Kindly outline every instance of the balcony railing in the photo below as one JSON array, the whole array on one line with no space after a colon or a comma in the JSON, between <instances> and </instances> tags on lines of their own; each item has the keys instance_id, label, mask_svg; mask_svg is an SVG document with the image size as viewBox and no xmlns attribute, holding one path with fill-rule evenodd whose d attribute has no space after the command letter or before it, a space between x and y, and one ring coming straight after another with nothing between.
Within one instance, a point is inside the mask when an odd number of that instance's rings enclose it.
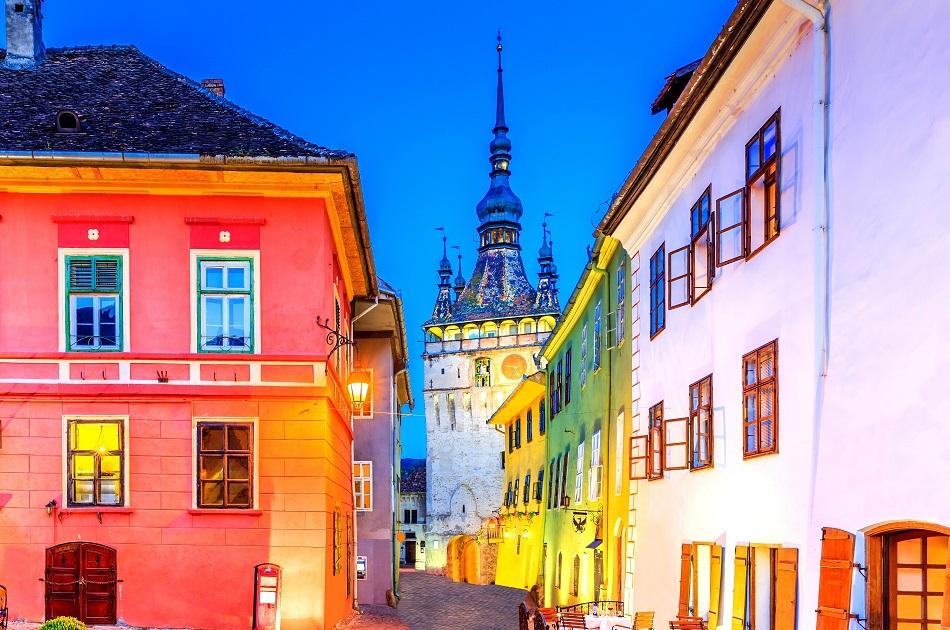
<instances>
[{"instance_id":1,"label":"balcony railing","mask_svg":"<svg viewBox=\"0 0 950 630\"><path fill-rule=\"evenodd\" d=\"M479 337L468 339L443 340L427 341L425 345L425 355L433 355L464 352L473 352L503 348L512 348L516 347L538 345L542 343L550 336L551 331L544 332L521 333L514 335L507 335L487 337Z\"/></svg>"}]
</instances>

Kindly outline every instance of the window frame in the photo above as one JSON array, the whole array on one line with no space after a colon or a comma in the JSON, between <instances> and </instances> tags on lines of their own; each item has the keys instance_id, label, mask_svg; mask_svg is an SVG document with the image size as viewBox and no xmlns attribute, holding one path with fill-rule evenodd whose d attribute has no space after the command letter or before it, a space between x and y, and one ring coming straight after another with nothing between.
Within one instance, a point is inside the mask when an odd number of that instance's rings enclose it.
<instances>
[{"instance_id":1,"label":"window frame","mask_svg":"<svg viewBox=\"0 0 950 630\"><path fill-rule=\"evenodd\" d=\"M747 244L746 240L747 218L746 189L742 187L716 199L715 226L715 264L717 269L747 258ZM723 235L733 231L739 229L739 254L727 259L722 259L723 245ZM723 204L735 196L739 197L739 221L723 226L723 215L722 208Z\"/></svg>"},{"instance_id":2,"label":"window frame","mask_svg":"<svg viewBox=\"0 0 950 630\"><path fill-rule=\"evenodd\" d=\"M777 454L779 447L779 387L778 372L779 368L778 351L778 340L777 338L743 355L742 360L742 427L743 460L766 455ZM762 436L762 423L760 390L772 386L772 416L766 419L772 421L772 444L770 448L766 449L761 448ZM759 377L760 355L770 351L772 354L772 376L761 381ZM756 400L756 419L750 423L747 417L746 397L754 393ZM750 385L746 383L746 362L753 358L756 363L756 381ZM748 450L747 434L748 428L751 424L756 424L756 440L758 448L753 451Z\"/></svg>"},{"instance_id":3,"label":"window frame","mask_svg":"<svg viewBox=\"0 0 950 630\"><path fill-rule=\"evenodd\" d=\"M258 488L257 477L258 473L257 458L259 453L257 423L254 419L232 418L203 418L195 421L193 426L194 444L193 452L195 457L193 466L194 474L194 508L201 510L255 510L258 503ZM219 453L215 450L203 451L201 443L201 429L206 426L218 426L224 429L224 447L221 452L224 458L222 473L223 490L222 505L204 504L202 500L201 457L203 453ZM229 503L227 496L228 477L227 472L227 456L230 451L227 447L227 428L237 426L249 428L248 469L248 493L249 501L248 505L233 505Z\"/></svg>"},{"instance_id":4,"label":"window frame","mask_svg":"<svg viewBox=\"0 0 950 630\"><path fill-rule=\"evenodd\" d=\"M526 411L525 421L526 427L526 443L529 443L533 441L533 411L530 407Z\"/></svg>"},{"instance_id":5,"label":"window frame","mask_svg":"<svg viewBox=\"0 0 950 630\"><path fill-rule=\"evenodd\" d=\"M689 392L689 463L690 472L714 468L714 421L713 412L714 408L713 375L709 374L690 385ZM696 433L705 437L707 457L705 463L697 464L696 460L697 444L693 441ZM700 410L707 408L708 427L705 433L694 431L695 423L699 421ZM702 405L702 386L708 382L708 405ZM696 408L693 407L694 392L696 390L698 402Z\"/></svg>"},{"instance_id":6,"label":"window frame","mask_svg":"<svg viewBox=\"0 0 950 630\"><path fill-rule=\"evenodd\" d=\"M546 431L546 406L543 396L539 402L538 412L539 424L539 435L544 435Z\"/></svg>"},{"instance_id":7,"label":"window frame","mask_svg":"<svg viewBox=\"0 0 950 630\"><path fill-rule=\"evenodd\" d=\"M358 512L373 512L375 504L374 496L373 463L371 460L356 460L352 461L353 469L354 505L354 510ZM363 492L357 492L356 489L358 481L368 481L369 485L369 507L365 505L366 494ZM368 477L362 475L356 476L356 466L362 467L368 464L369 472ZM362 507L358 500L361 497L365 498ZM360 470L361 474L364 471Z\"/></svg>"},{"instance_id":8,"label":"window frame","mask_svg":"<svg viewBox=\"0 0 950 630\"><path fill-rule=\"evenodd\" d=\"M583 488L584 484L585 441L580 441L577 447L576 470L575 474L574 495L574 502L580 504L584 498Z\"/></svg>"},{"instance_id":9,"label":"window frame","mask_svg":"<svg viewBox=\"0 0 950 630\"><path fill-rule=\"evenodd\" d=\"M689 306L693 306L703 297L711 291L715 275L715 251L713 233L711 183L694 204L690 211L691 221L691 234L688 255ZM705 286L697 287L697 246L701 241L705 241L706 251L706 271ZM701 218L701 208L705 201L707 212L705 221L697 227L693 225L693 213L697 208Z\"/></svg>"},{"instance_id":10,"label":"window frame","mask_svg":"<svg viewBox=\"0 0 950 630\"><path fill-rule=\"evenodd\" d=\"M615 319L616 328L615 337L616 346L620 348L625 340L625 331L626 319L625 315L626 295L626 280L627 276L626 269L626 260L620 262L616 270L617 294L616 316Z\"/></svg>"},{"instance_id":11,"label":"window frame","mask_svg":"<svg viewBox=\"0 0 950 630\"><path fill-rule=\"evenodd\" d=\"M515 420L515 433L514 431L515 439L515 448L520 449L522 445L522 438L521 440L522 432L522 422L520 417Z\"/></svg>"},{"instance_id":12,"label":"window frame","mask_svg":"<svg viewBox=\"0 0 950 630\"><path fill-rule=\"evenodd\" d=\"M71 253L66 250L63 254L63 269L64 303L63 312L65 323L65 352L122 352L126 350L125 319L125 266L124 255L117 253ZM76 318L73 312L73 297L92 297L94 302L103 297L113 297L116 304L116 342L114 346L98 347L76 346L74 339L79 336L75 333ZM116 263L117 283L116 292L97 290L96 281L96 265L97 261L111 261ZM72 285L71 272L72 264L78 261L91 261L92 289L74 289ZM99 311L94 307L94 328ZM100 338L102 334L95 334L93 338Z\"/></svg>"},{"instance_id":13,"label":"window frame","mask_svg":"<svg viewBox=\"0 0 950 630\"><path fill-rule=\"evenodd\" d=\"M474 359L473 372L473 383L475 388L489 388L492 386L491 381L491 359L487 357L479 357Z\"/></svg>"},{"instance_id":14,"label":"window frame","mask_svg":"<svg viewBox=\"0 0 950 630\"><path fill-rule=\"evenodd\" d=\"M744 163L746 207L745 218L745 260L751 259L779 237L781 232L781 107L765 121L745 145ZM770 180L775 186L775 231L772 236L768 236L769 217L765 215L765 208L760 209L763 213L763 227L766 231L763 242L755 248L752 248L751 215L756 210L752 208L752 188L763 177L762 185L767 189ZM763 160L765 131L774 123L775 125L775 151L769 158ZM749 149L758 142L758 166L750 172Z\"/></svg>"},{"instance_id":15,"label":"window frame","mask_svg":"<svg viewBox=\"0 0 950 630\"><path fill-rule=\"evenodd\" d=\"M602 363L603 311L603 302L599 297L595 304L593 330L592 373L596 372L602 367Z\"/></svg>"},{"instance_id":16,"label":"window frame","mask_svg":"<svg viewBox=\"0 0 950 630\"><path fill-rule=\"evenodd\" d=\"M196 259L196 348L199 353L216 354L255 354L257 346L256 312L257 304L257 289L255 265L256 261L254 257L245 255L227 256L198 254ZM215 295L227 298L245 295L247 300L246 321L246 332L249 342L238 350L230 346L208 346L204 338L206 313L203 306L204 296ZM206 276L205 267L206 263L222 263L226 270L238 264L247 264L248 289L233 289L229 287L220 289L203 289L203 281ZM222 322L229 317L228 309L224 308L222 312L224 316ZM228 327L222 323L223 332ZM222 276L227 279L227 272ZM227 338L231 336L221 334Z\"/></svg>"},{"instance_id":17,"label":"window frame","mask_svg":"<svg viewBox=\"0 0 950 630\"><path fill-rule=\"evenodd\" d=\"M128 416L69 415L63 417L64 442L63 495L67 508L120 508L129 506L129 445ZM117 424L119 429L119 442L121 449L118 453L120 460L119 485L120 499L119 503L102 503L97 500L99 493L97 488L99 478L94 471L93 480L93 503L76 503L73 481L73 459L75 454L86 455L91 454L95 457L104 453L97 452L79 451L71 447L72 427L76 424ZM108 450L105 454L115 456L116 452ZM99 469L99 463L95 462L95 468Z\"/></svg>"},{"instance_id":18,"label":"window frame","mask_svg":"<svg viewBox=\"0 0 950 630\"><path fill-rule=\"evenodd\" d=\"M581 335L581 371L580 375L581 387L584 388L587 383L587 372L588 344L589 337L588 334L588 325L586 321L582 324Z\"/></svg>"},{"instance_id":19,"label":"window frame","mask_svg":"<svg viewBox=\"0 0 950 630\"><path fill-rule=\"evenodd\" d=\"M661 400L649 408L646 447L647 451L646 468L646 479L650 481L663 479L665 467L665 427L663 422L664 414L664 401ZM659 456L659 465L656 469L654 457ZM659 444L656 443L658 431Z\"/></svg>"},{"instance_id":20,"label":"window frame","mask_svg":"<svg viewBox=\"0 0 950 630\"><path fill-rule=\"evenodd\" d=\"M564 356L565 365L564 388L565 386L564 399L565 406L571 402L572 365L572 347L568 347Z\"/></svg>"},{"instance_id":21,"label":"window frame","mask_svg":"<svg viewBox=\"0 0 950 630\"><path fill-rule=\"evenodd\" d=\"M651 341L666 328L666 279L667 267L665 243L663 241L651 256L649 269L650 293L650 335Z\"/></svg>"}]
</instances>

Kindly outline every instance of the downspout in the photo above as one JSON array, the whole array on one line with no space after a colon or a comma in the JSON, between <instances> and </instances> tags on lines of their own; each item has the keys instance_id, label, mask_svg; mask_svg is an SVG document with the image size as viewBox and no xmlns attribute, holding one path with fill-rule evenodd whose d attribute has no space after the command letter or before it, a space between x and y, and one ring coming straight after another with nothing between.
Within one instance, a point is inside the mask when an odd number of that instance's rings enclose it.
<instances>
[{"instance_id":1,"label":"downspout","mask_svg":"<svg viewBox=\"0 0 950 630\"><path fill-rule=\"evenodd\" d=\"M611 453L611 431L609 430L611 413L612 387L612 365L611 348L607 348L605 343L606 354L605 358L606 380L605 405L605 415L602 424L602 443L606 448L607 456ZM601 544L605 546L604 553L604 562L602 566L602 572L606 571L609 566L609 549L612 545L606 544L609 520L608 513L608 484L602 482L602 513L601 524L603 537ZM603 280L603 286L607 293L603 298L607 308L607 321L609 325L609 311L610 299L609 274L595 262L592 266L591 271ZM609 477L606 464L602 464L605 470L602 480ZM600 601L600 592L595 592L595 601ZM600 460L606 462L608 457L604 457ZM604 574L601 579L605 579Z\"/></svg>"},{"instance_id":2,"label":"downspout","mask_svg":"<svg viewBox=\"0 0 950 630\"><path fill-rule=\"evenodd\" d=\"M830 313L830 290L831 272L830 249L831 210L830 201L830 38L828 20L828 0L819 7L804 0L782 0L787 6L803 15L814 26L814 93L813 97L815 134L814 148L816 165L820 165L820 184L815 186L815 198L816 216L815 223L816 255L815 264L816 284L816 387L813 423L812 452L808 525L812 522L817 484L817 472L819 460L823 402L829 363Z\"/></svg>"}]
</instances>

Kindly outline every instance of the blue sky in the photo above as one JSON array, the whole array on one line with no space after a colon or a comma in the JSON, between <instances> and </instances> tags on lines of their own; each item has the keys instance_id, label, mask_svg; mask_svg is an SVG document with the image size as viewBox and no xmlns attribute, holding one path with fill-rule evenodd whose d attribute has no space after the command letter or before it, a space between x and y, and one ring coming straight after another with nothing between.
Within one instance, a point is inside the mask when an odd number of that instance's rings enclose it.
<instances>
[{"instance_id":1,"label":"blue sky","mask_svg":"<svg viewBox=\"0 0 950 630\"><path fill-rule=\"evenodd\" d=\"M351 150L358 155L378 272L404 294L417 410L404 421L403 448L406 457L425 456L420 323L429 316L435 297L436 267L442 251L436 227L445 225L450 243L462 246L466 274L474 261L476 220L474 208L488 186L488 145L494 120L495 34L500 26L504 37L507 116L513 148L512 187L524 203L524 258L534 279L543 212L550 212L562 297L566 301L581 270L596 221L663 119L649 114L649 106L668 73L703 55L735 5L734 0L681 0L676 3L622 0L576 3L522 2L361 2L210 0L177 3L164 0L48 0L44 2L46 46L131 43L172 69L196 79L221 77L231 100L320 145Z\"/></svg>"}]
</instances>

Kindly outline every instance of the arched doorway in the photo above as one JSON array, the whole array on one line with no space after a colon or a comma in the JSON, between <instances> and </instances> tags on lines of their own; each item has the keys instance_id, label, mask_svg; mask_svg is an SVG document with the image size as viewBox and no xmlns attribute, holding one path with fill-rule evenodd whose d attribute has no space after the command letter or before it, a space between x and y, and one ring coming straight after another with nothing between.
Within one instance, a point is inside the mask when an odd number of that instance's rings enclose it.
<instances>
[{"instance_id":1,"label":"arched doorway","mask_svg":"<svg viewBox=\"0 0 950 630\"><path fill-rule=\"evenodd\" d=\"M480 562L479 545L475 538L471 537L465 537L462 548L462 560L461 581L471 584L480 584Z\"/></svg>"},{"instance_id":2,"label":"arched doorway","mask_svg":"<svg viewBox=\"0 0 950 630\"><path fill-rule=\"evenodd\" d=\"M88 624L116 624L116 591L117 577L116 550L96 543L70 542L51 547L46 550L45 590L45 613L47 619L63 616L72 616Z\"/></svg>"},{"instance_id":3,"label":"arched doorway","mask_svg":"<svg viewBox=\"0 0 950 630\"><path fill-rule=\"evenodd\" d=\"M462 563L462 549L464 536L459 535L450 539L446 548L446 565L445 574L451 581L462 581L463 572Z\"/></svg>"},{"instance_id":4,"label":"arched doorway","mask_svg":"<svg viewBox=\"0 0 950 630\"><path fill-rule=\"evenodd\" d=\"M869 626L886 630L930 630L940 627L944 617L944 599L947 595L947 584L950 579L950 553L947 548L950 541L950 527L912 521L902 521L879 525L866 530L868 576L867 609Z\"/></svg>"}]
</instances>

